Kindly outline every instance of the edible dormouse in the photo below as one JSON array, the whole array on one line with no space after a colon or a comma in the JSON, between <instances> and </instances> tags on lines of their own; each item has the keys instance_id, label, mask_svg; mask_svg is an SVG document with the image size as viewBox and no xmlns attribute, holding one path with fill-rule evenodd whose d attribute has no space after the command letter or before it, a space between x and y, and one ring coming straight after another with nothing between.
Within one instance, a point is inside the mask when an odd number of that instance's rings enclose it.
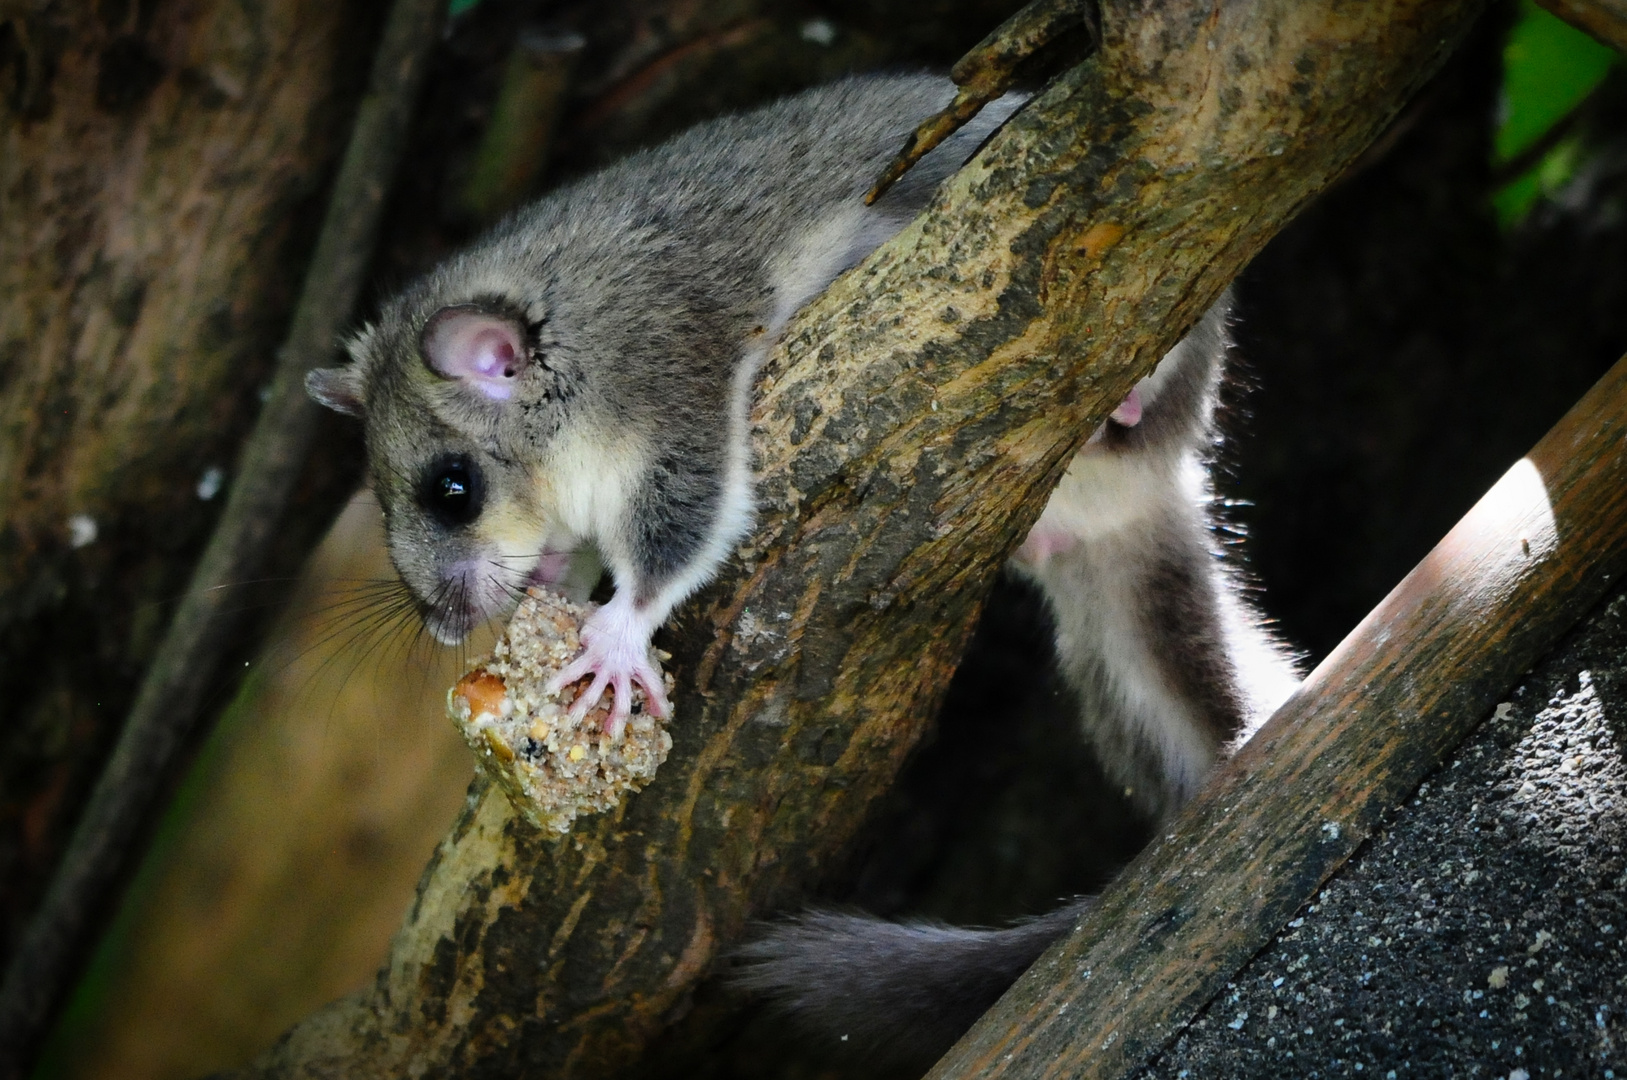
<instances>
[{"instance_id":1,"label":"edible dormouse","mask_svg":"<svg viewBox=\"0 0 1627 1080\"><path fill-rule=\"evenodd\" d=\"M1208 464L1214 440L1214 412L1228 348L1228 292L1166 356L1077 453L1033 529L1010 561L1010 569L1039 585L1056 624L1056 655L1060 672L1079 703L1081 727L1109 776L1121 784L1133 805L1157 822L1190 798L1221 753L1250 734L1298 684L1291 656L1272 638L1247 600L1236 569L1216 547Z\"/></svg>"},{"instance_id":2,"label":"edible dormouse","mask_svg":"<svg viewBox=\"0 0 1627 1080\"><path fill-rule=\"evenodd\" d=\"M312 373L307 385L318 402L364 418L371 476L384 512L390 554L435 637L450 644L511 605L525 586L557 584L576 555L591 548L613 577L614 595L583 627L584 653L557 681L594 680L573 706L578 713L612 691L611 727L626 720L633 682L643 687L653 712L666 712L663 688L649 661L650 637L676 604L709 579L752 524L747 415L754 376L763 357L796 310L915 217L938 186L1019 104L1015 97L997 102L927 157L873 207L862 196L920 119L948 104L955 87L938 76L850 78L741 115L714 120L549 195L393 297L348 344L349 364Z\"/></svg>"}]
</instances>

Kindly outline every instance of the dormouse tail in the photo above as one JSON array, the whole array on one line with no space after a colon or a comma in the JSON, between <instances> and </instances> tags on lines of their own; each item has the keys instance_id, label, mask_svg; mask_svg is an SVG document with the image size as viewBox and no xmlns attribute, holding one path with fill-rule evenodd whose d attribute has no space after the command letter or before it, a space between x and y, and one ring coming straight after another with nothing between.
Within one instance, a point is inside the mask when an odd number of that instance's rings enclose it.
<instances>
[{"instance_id":1,"label":"dormouse tail","mask_svg":"<svg viewBox=\"0 0 1627 1080\"><path fill-rule=\"evenodd\" d=\"M1090 901L1086 899L1004 929L966 929L933 922L894 923L859 914L814 911L767 926L763 935L736 954L746 962L733 977L739 988L772 1000L812 1037L832 1047L894 1061L928 1063L940 1057L1053 942L1067 933Z\"/></svg>"}]
</instances>

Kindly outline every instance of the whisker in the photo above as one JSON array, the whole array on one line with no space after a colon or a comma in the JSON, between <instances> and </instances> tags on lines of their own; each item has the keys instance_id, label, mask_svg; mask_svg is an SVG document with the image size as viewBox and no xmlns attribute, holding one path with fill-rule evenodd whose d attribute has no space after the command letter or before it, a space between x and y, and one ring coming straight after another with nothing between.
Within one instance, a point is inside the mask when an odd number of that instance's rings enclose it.
<instances>
[{"instance_id":1,"label":"whisker","mask_svg":"<svg viewBox=\"0 0 1627 1080\"><path fill-rule=\"evenodd\" d=\"M355 620L334 620L334 627L321 635L298 654L295 662L321 650L330 650L322 662L305 681L312 684L338 665L350 660L350 666L340 681L340 690L357 673L380 644L398 635L403 620L416 615L416 602L408 596L389 601Z\"/></svg>"}]
</instances>

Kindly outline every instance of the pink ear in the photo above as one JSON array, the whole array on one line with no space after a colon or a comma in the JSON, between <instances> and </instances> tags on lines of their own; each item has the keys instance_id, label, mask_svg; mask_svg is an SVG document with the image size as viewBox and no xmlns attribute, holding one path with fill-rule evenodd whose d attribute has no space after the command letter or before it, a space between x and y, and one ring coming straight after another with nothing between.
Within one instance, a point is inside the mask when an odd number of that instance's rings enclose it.
<instances>
[{"instance_id":1,"label":"pink ear","mask_svg":"<svg viewBox=\"0 0 1627 1080\"><path fill-rule=\"evenodd\" d=\"M514 383L527 361L523 335L514 322L470 306L456 306L441 309L428 321L421 338L423 354L431 367L441 375L462 381L494 399L509 399Z\"/></svg>"}]
</instances>

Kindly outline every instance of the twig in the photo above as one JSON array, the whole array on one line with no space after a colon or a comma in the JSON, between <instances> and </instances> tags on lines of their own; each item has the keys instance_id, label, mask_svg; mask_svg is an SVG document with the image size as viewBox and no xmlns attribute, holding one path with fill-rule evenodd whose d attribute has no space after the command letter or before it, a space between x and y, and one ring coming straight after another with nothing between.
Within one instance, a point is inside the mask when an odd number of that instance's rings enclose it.
<instances>
[{"instance_id":1,"label":"twig","mask_svg":"<svg viewBox=\"0 0 1627 1080\"><path fill-rule=\"evenodd\" d=\"M1627 570L1627 358L1623 358L1474 508L1322 664L1301 688L1185 811L1161 841L1145 851L1106 891L1069 937L1052 948L933 1070L931 1080L1066 1077L1122 1078L1134 1075L1149 1056L1161 1050L1448 754L1484 720L1501 697Z\"/></svg>"},{"instance_id":2,"label":"twig","mask_svg":"<svg viewBox=\"0 0 1627 1080\"><path fill-rule=\"evenodd\" d=\"M864 198L867 205L874 203L920 159L979 113L984 106L1011 89L1024 62L1059 36L1080 26L1088 27L1096 44L1100 42L1096 0L1034 0L984 38L952 67L951 78L961 88L948 107L922 122Z\"/></svg>"},{"instance_id":3,"label":"twig","mask_svg":"<svg viewBox=\"0 0 1627 1080\"><path fill-rule=\"evenodd\" d=\"M43 901L25 931L0 988L0 1077L20 1076L75 975L128 864L173 756L187 741L239 617L224 586L258 576L306 456L318 410L302 388L305 372L327 359L353 310L373 248L385 194L397 167L412 109L443 17L444 0L398 0L390 13L287 339L281 347L268 398L246 445L223 514L194 572L189 588L145 677L116 746L93 791Z\"/></svg>"}]
</instances>

